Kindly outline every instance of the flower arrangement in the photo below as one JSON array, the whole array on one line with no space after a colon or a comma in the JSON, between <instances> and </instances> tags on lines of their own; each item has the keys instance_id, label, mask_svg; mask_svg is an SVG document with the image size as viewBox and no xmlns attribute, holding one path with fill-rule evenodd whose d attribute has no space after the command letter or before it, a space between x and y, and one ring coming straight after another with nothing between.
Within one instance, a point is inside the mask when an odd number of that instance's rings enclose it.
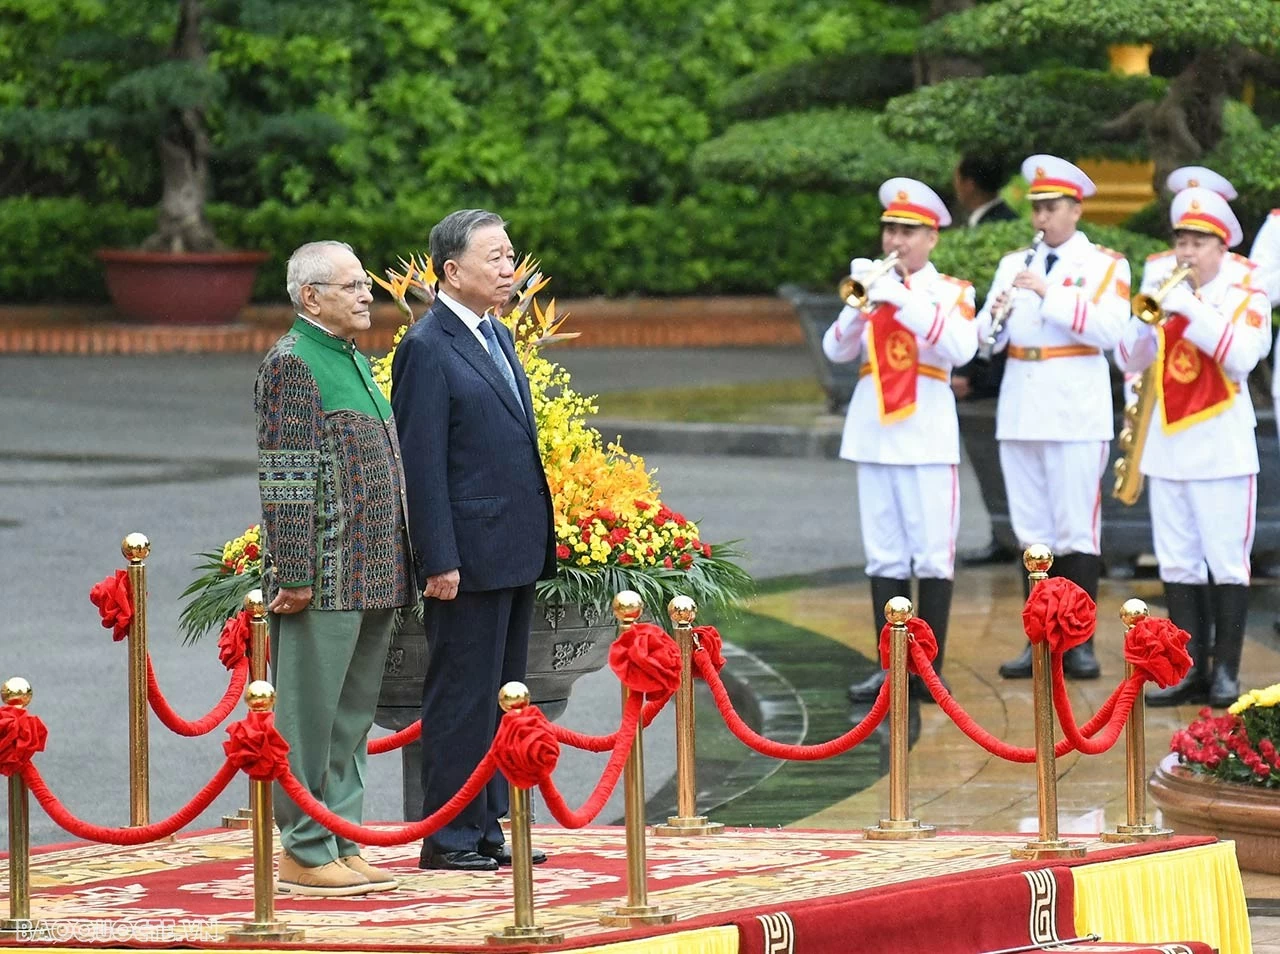
<instances>
[{"instance_id":1,"label":"flower arrangement","mask_svg":"<svg viewBox=\"0 0 1280 954\"><path fill-rule=\"evenodd\" d=\"M1280 683L1262 689L1254 689L1244 694L1220 717L1207 708L1200 710L1197 720L1173 735L1171 750L1177 754L1179 762L1194 772L1228 781L1269 788L1280 787L1280 754L1276 744L1280 734Z\"/></svg>"},{"instance_id":2,"label":"flower arrangement","mask_svg":"<svg viewBox=\"0 0 1280 954\"><path fill-rule=\"evenodd\" d=\"M529 380L541 457L552 497L558 571L555 579L538 582L538 599L549 603L606 605L619 590L637 591L650 608L664 607L674 595L690 595L704 610L727 606L750 590L750 576L734 561L742 555L733 542L714 545L701 539L698 525L662 502L660 487L640 456L626 452L618 439L606 442L589 421L598 411L594 398L574 391L568 371L541 353L546 346L578 335L560 330L568 314L558 314L554 298L544 308L535 296L549 283L528 256L517 267L511 300L501 317L515 336L517 354ZM219 550L202 553L197 577L182 595L194 597L182 612L181 624L188 640L195 639L239 610L245 594L260 584L261 566L259 528L255 525ZM429 257L413 255L374 280L389 293L407 320L394 336L392 352L370 361L375 381L389 400L394 349L416 317L408 295L429 306L434 300L435 275Z\"/></svg>"}]
</instances>

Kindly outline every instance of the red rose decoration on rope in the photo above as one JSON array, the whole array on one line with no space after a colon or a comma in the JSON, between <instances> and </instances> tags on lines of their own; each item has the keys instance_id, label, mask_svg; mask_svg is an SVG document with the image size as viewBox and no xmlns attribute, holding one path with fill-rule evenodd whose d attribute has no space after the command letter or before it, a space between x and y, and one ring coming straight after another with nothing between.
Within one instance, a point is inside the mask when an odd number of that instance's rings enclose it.
<instances>
[{"instance_id":1,"label":"red rose decoration on rope","mask_svg":"<svg viewBox=\"0 0 1280 954\"><path fill-rule=\"evenodd\" d=\"M1096 627L1096 606L1087 593L1075 583L1063 577L1054 577L1036 584L1023 610L1024 629L1032 645L1047 641L1051 652L1062 652L1084 643L1093 635Z\"/></svg>"},{"instance_id":2,"label":"red rose decoration on rope","mask_svg":"<svg viewBox=\"0 0 1280 954\"><path fill-rule=\"evenodd\" d=\"M637 623L624 630L610 648L609 659L610 666L622 684L632 691L650 694L672 694L679 687L681 664L679 648L674 639L660 627L651 623Z\"/></svg>"},{"instance_id":3,"label":"red rose decoration on rope","mask_svg":"<svg viewBox=\"0 0 1280 954\"><path fill-rule=\"evenodd\" d=\"M519 788L531 789L550 777L556 766L560 753L560 747L551 730L547 719L537 706L527 706L504 714L494 738L492 749L497 765L509 782Z\"/></svg>"},{"instance_id":4,"label":"red rose decoration on rope","mask_svg":"<svg viewBox=\"0 0 1280 954\"><path fill-rule=\"evenodd\" d=\"M275 727L272 712L250 712L245 718L228 726L227 731L229 738L223 744L224 753L229 761L255 781L276 780L287 771L289 746L287 742Z\"/></svg>"},{"instance_id":5,"label":"red rose decoration on rope","mask_svg":"<svg viewBox=\"0 0 1280 954\"><path fill-rule=\"evenodd\" d=\"M930 662L937 658L938 648L936 637L928 623L923 618L913 617L907 620L908 644L915 643L921 647ZM880 634L879 651L881 667L886 670L890 669L891 638L892 624L886 623ZM908 669L911 674L920 675L919 670L910 652L908 652Z\"/></svg>"},{"instance_id":6,"label":"red rose decoration on rope","mask_svg":"<svg viewBox=\"0 0 1280 954\"><path fill-rule=\"evenodd\" d=\"M1181 681L1194 663L1185 648L1190 639L1190 634L1178 627L1170 620L1149 617L1138 622L1127 631L1124 644L1124 658L1149 680L1164 688L1170 687Z\"/></svg>"},{"instance_id":7,"label":"red rose decoration on rope","mask_svg":"<svg viewBox=\"0 0 1280 954\"><path fill-rule=\"evenodd\" d=\"M9 776L23 768L36 753L44 750L47 739L47 728L39 717L28 712L25 708L15 705L0 706L0 775Z\"/></svg>"},{"instance_id":8,"label":"red rose decoration on rope","mask_svg":"<svg viewBox=\"0 0 1280 954\"><path fill-rule=\"evenodd\" d=\"M723 655L723 639L715 627L707 625L692 628L692 632L696 640L695 645L700 645L707 655L714 669L718 672L722 670L726 661ZM698 675L698 671L695 666L693 674Z\"/></svg>"},{"instance_id":9,"label":"red rose decoration on rope","mask_svg":"<svg viewBox=\"0 0 1280 954\"><path fill-rule=\"evenodd\" d=\"M246 609L227 619L218 640L219 659L227 670L233 670L248 656L251 640L251 615Z\"/></svg>"},{"instance_id":10,"label":"red rose decoration on rope","mask_svg":"<svg viewBox=\"0 0 1280 954\"><path fill-rule=\"evenodd\" d=\"M133 605L127 571L117 569L113 576L108 577L92 587L89 596L91 602L98 607L103 627L113 630L113 640L122 641L128 634L133 615Z\"/></svg>"}]
</instances>

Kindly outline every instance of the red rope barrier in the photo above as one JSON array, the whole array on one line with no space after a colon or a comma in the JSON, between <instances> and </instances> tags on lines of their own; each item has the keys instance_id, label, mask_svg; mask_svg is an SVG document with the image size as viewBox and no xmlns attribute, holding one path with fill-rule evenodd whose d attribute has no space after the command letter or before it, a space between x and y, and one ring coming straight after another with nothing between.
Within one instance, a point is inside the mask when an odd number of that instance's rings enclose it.
<instances>
[{"instance_id":1,"label":"red rope barrier","mask_svg":"<svg viewBox=\"0 0 1280 954\"><path fill-rule=\"evenodd\" d=\"M883 720L889 709L889 682L885 681L871 710L863 720L842 736L824 743L813 745L797 745L780 743L755 733L736 712L722 681L704 652L698 651L693 656L696 667L710 688L718 708L728 727L737 738L753 750L772 757L801 761L815 761L841 754L857 746L872 734Z\"/></svg>"},{"instance_id":2,"label":"red rope barrier","mask_svg":"<svg viewBox=\"0 0 1280 954\"><path fill-rule=\"evenodd\" d=\"M380 754L400 748L415 741L420 738L422 727L420 718L407 727L387 736L369 740L367 744L367 752L371 755Z\"/></svg>"},{"instance_id":3,"label":"red rope barrier","mask_svg":"<svg viewBox=\"0 0 1280 954\"><path fill-rule=\"evenodd\" d=\"M1109 710L1105 722L1105 730L1098 739L1085 738L1098 732L1085 733L1077 727L1063 674L1061 656L1054 659L1053 703L1066 740L1075 750L1085 755L1098 755L1110 749L1116 742L1129 717L1136 698L1146 680L1144 675L1139 674L1126 678L1112 694L1099 712ZM1089 728L1097 718L1097 713L1085 729Z\"/></svg>"},{"instance_id":4,"label":"red rope barrier","mask_svg":"<svg viewBox=\"0 0 1280 954\"><path fill-rule=\"evenodd\" d=\"M84 840L123 846L134 846L168 837L187 825L205 810L226 788L238 773L238 769L228 761L188 804L168 818L145 826L117 828L94 825L83 821L71 813L51 792L35 766L29 762L22 767L21 774L26 786L52 820L66 831Z\"/></svg>"},{"instance_id":5,"label":"red rope barrier","mask_svg":"<svg viewBox=\"0 0 1280 954\"><path fill-rule=\"evenodd\" d=\"M604 736L585 735L553 723L549 726L558 742L583 750L597 753L614 750L619 730ZM665 693L657 698L646 701L642 711L643 725L647 729L652 722L672 697L673 694ZM636 698L634 692L630 698Z\"/></svg>"},{"instance_id":6,"label":"red rope barrier","mask_svg":"<svg viewBox=\"0 0 1280 954\"><path fill-rule=\"evenodd\" d=\"M595 789L580 809L576 811L569 808L563 797L550 778L540 784L539 788L553 817L565 828L576 829L584 827L596 818L615 788L633 744L642 712L640 701L642 697L639 693L631 692L624 708L622 721L617 732L611 756Z\"/></svg>"},{"instance_id":7,"label":"red rope barrier","mask_svg":"<svg viewBox=\"0 0 1280 954\"><path fill-rule=\"evenodd\" d=\"M249 661L244 657L237 663L232 673L231 682L219 703L206 716L194 721L185 720L171 708L160 689L149 653L147 659L147 696L151 707L161 722L174 733L186 737L197 737L208 733L222 723L235 707L248 680Z\"/></svg>"},{"instance_id":8,"label":"red rope barrier","mask_svg":"<svg viewBox=\"0 0 1280 954\"><path fill-rule=\"evenodd\" d=\"M277 780L285 792L311 818L335 834L364 845L386 847L401 845L430 836L454 819L484 788L497 770L495 758L490 750L477 766L463 787L445 805L423 820L401 826L391 831L373 830L354 823L334 813L319 801L287 770Z\"/></svg>"}]
</instances>

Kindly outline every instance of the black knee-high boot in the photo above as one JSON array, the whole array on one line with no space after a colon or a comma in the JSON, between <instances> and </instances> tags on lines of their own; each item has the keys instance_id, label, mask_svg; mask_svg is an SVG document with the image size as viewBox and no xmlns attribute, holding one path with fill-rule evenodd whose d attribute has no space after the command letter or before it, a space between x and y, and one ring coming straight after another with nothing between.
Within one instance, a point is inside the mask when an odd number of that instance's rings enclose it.
<instances>
[{"instance_id":1,"label":"black knee-high boot","mask_svg":"<svg viewBox=\"0 0 1280 954\"><path fill-rule=\"evenodd\" d=\"M949 616L953 591L953 580L937 578L920 578L918 582L918 602L916 615L929 623L937 642L938 652L933 664L934 669L941 679L948 628ZM913 677L911 681L911 692L923 701L935 701L921 679Z\"/></svg>"},{"instance_id":2,"label":"black knee-high boot","mask_svg":"<svg viewBox=\"0 0 1280 954\"><path fill-rule=\"evenodd\" d=\"M1081 587L1096 604L1101 568L1101 558L1095 554L1069 553L1055 561L1055 567L1059 568L1058 575L1067 578ZM1097 679L1101 674L1093 643L1094 638L1092 634L1086 642L1067 651L1063 658L1064 673L1068 678L1083 679Z\"/></svg>"},{"instance_id":3,"label":"black knee-high boot","mask_svg":"<svg viewBox=\"0 0 1280 954\"><path fill-rule=\"evenodd\" d=\"M870 577L875 630L875 637L877 642L886 622L884 608L887 601L896 596L910 597L911 593L910 581L884 577ZM857 703L872 702L876 699L885 680L886 675L884 670L878 669L867 678L850 686L847 693L850 701Z\"/></svg>"},{"instance_id":4,"label":"black knee-high boot","mask_svg":"<svg viewBox=\"0 0 1280 954\"><path fill-rule=\"evenodd\" d=\"M1208 702L1209 684L1208 634L1211 624L1208 599L1209 585L1178 584L1165 582L1163 586L1168 610L1168 619L1191 636L1187 649L1192 659L1192 667L1181 681L1171 687L1153 690L1145 694L1146 704L1153 707L1167 707L1185 704L1203 704Z\"/></svg>"},{"instance_id":5,"label":"black knee-high boot","mask_svg":"<svg viewBox=\"0 0 1280 954\"><path fill-rule=\"evenodd\" d=\"M998 671L1001 678L1016 679L1030 678L1032 674L1032 650L1029 642L1017 658L1006 661L1000 665ZM1030 597L1031 585L1029 574L1024 571L1019 574L1022 585L1024 605ZM1022 569L1021 560L1018 566Z\"/></svg>"},{"instance_id":6,"label":"black knee-high boot","mask_svg":"<svg viewBox=\"0 0 1280 954\"><path fill-rule=\"evenodd\" d=\"M1241 693L1238 677L1247 620L1249 587L1245 585L1216 583L1213 589L1213 598L1215 613L1215 636L1212 678L1209 691L1209 704L1216 708L1224 708L1235 702Z\"/></svg>"}]
</instances>

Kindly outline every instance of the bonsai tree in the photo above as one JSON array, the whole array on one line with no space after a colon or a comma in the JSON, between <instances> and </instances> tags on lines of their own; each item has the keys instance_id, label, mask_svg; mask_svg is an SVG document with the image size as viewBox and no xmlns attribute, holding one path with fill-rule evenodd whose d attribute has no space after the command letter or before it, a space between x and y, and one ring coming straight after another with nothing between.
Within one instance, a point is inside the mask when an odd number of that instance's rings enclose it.
<instances>
[{"instance_id":1,"label":"bonsai tree","mask_svg":"<svg viewBox=\"0 0 1280 954\"><path fill-rule=\"evenodd\" d=\"M242 3L214 0L134 0L129 4L35 2L12 14L3 28L12 75L7 108L0 109L0 136L9 170L31 177L39 194L42 172L66 185L68 171L94 163L97 167L94 181L81 172L80 192L138 197L160 195L157 228L141 245L148 250L179 252L208 251L222 247L205 213L211 190L211 163L220 158L233 166L272 147L324 149L342 137L341 125L306 107L289 114L268 113L249 89L228 95L238 77L211 60L207 43L216 34L230 45L271 42L306 14L313 23L332 16L332 12L308 10L293 0L252 0ZM220 140L215 143L209 128L210 115L216 115Z\"/></svg>"}]
</instances>

